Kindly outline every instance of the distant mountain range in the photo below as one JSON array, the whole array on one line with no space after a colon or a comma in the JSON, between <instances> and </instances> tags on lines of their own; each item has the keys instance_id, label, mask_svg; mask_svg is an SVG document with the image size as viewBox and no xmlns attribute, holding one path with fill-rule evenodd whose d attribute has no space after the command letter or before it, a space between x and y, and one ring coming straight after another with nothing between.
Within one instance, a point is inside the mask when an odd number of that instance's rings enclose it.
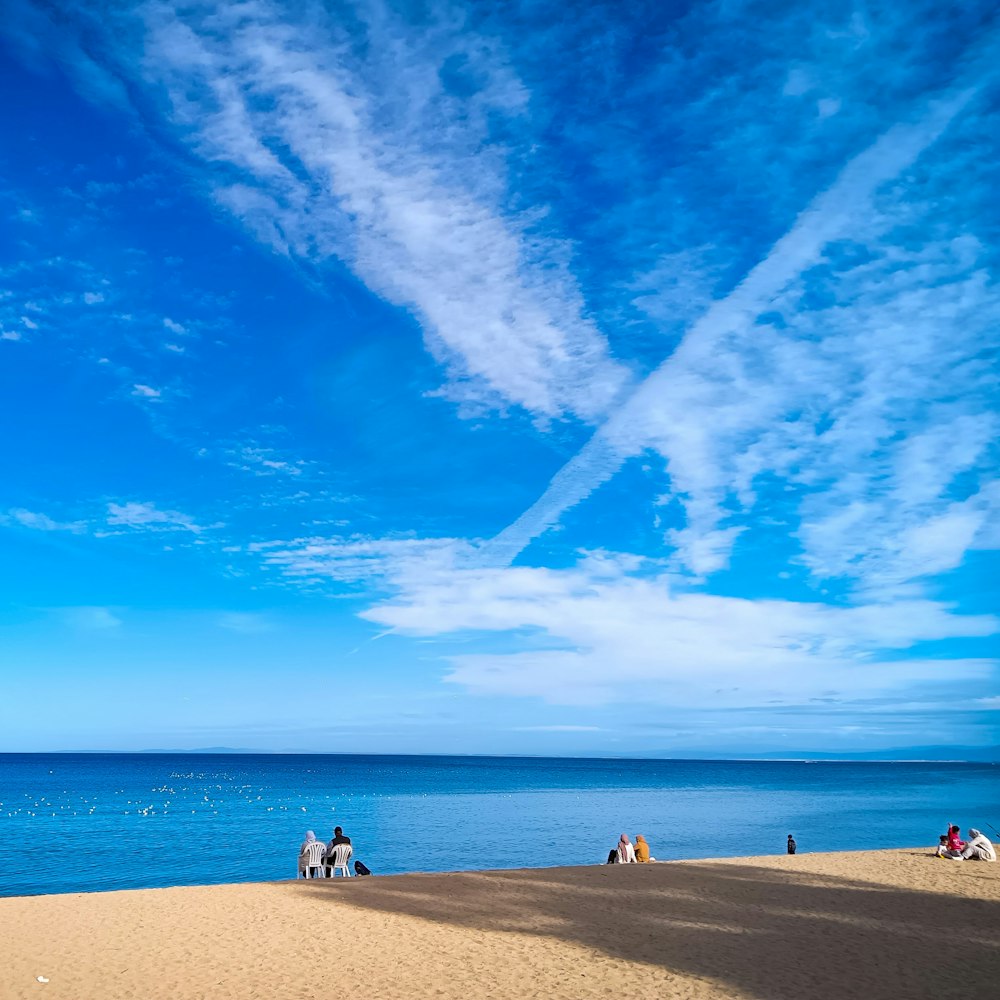
<instances>
[{"instance_id":1,"label":"distant mountain range","mask_svg":"<svg viewBox=\"0 0 1000 1000\"><path fill-rule=\"evenodd\" d=\"M623 755L629 757L664 759L716 760L757 760L774 761L778 760L817 761L935 761L1000 762L1000 746L977 747L932 745L894 748L857 752L788 750L749 753L729 752L642 751Z\"/></svg>"},{"instance_id":2,"label":"distant mountain range","mask_svg":"<svg viewBox=\"0 0 1000 1000\"><path fill-rule=\"evenodd\" d=\"M568 756L579 757L588 756L639 759L779 761L784 760L809 761L935 761L1000 762L1000 746L979 747L930 745L855 752L827 751L786 750L760 752L702 752L671 750L636 751L614 754L574 754ZM148 749L139 752L147 754L303 754L324 752L301 750L270 750L217 746L187 749ZM546 755L486 754L471 754L467 756L542 756ZM389 754L393 756L424 756L417 754ZM466 756L459 754L447 754L446 756ZM426 756L443 756L439 754L427 754Z\"/></svg>"}]
</instances>

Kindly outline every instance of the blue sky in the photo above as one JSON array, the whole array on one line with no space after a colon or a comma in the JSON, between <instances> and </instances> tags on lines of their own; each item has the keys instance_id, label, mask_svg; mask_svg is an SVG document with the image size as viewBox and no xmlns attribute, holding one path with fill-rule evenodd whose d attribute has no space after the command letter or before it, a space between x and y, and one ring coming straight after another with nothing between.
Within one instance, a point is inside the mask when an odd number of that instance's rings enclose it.
<instances>
[{"instance_id":1,"label":"blue sky","mask_svg":"<svg viewBox=\"0 0 1000 1000\"><path fill-rule=\"evenodd\" d=\"M997 41L989 4L581 4L570 19L554 4L82 3L10 2L0 33L0 410L4 456L0 493L0 750L226 746L304 750L569 753L837 751L998 743L1000 217Z\"/></svg>"}]
</instances>

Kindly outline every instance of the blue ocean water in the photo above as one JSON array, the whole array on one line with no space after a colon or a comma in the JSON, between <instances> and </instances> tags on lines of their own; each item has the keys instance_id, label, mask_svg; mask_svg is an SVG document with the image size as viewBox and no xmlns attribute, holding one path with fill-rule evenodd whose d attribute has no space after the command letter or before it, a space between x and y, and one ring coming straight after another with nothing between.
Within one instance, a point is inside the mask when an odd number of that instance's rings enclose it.
<instances>
[{"instance_id":1,"label":"blue ocean water","mask_svg":"<svg viewBox=\"0 0 1000 1000\"><path fill-rule=\"evenodd\" d=\"M328 841L336 824L352 837L356 855L377 874L600 863L623 831L644 834L658 860L783 853L788 832L794 833L801 852L932 845L948 820L983 828L1000 824L1000 765L969 763L741 762L407 756L158 754L0 754L0 896L277 879L295 876L298 847L307 828Z\"/></svg>"}]
</instances>

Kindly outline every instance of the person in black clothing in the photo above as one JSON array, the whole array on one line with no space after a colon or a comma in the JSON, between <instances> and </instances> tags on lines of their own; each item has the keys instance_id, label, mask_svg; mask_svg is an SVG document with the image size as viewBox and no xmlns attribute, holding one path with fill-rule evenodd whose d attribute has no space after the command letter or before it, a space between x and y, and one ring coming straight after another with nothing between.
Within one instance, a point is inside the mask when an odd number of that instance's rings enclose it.
<instances>
[{"instance_id":1,"label":"person in black clothing","mask_svg":"<svg viewBox=\"0 0 1000 1000\"><path fill-rule=\"evenodd\" d=\"M796 852L796 848L797 846L792 834L789 834L787 840L787 853L790 855L794 855Z\"/></svg>"},{"instance_id":2,"label":"person in black clothing","mask_svg":"<svg viewBox=\"0 0 1000 1000\"><path fill-rule=\"evenodd\" d=\"M339 844L351 844L351 839L344 835L341 827L337 826L334 830L334 836L328 845L328 850L332 852L334 847Z\"/></svg>"},{"instance_id":3,"label":"person in black clothing","mask_svg":"<svg viewBox=\"0 0 1000 1000\"><path fill-rule=\"evenodd\" d=\"M334 834L333 839L327 844L326 859L326 872L328 877L333 877L333 863L334 853L336 846L342 844L351 845L351 839L344 835L341 827L337 826L334 830Z\"/></svg>"}]
</instances>

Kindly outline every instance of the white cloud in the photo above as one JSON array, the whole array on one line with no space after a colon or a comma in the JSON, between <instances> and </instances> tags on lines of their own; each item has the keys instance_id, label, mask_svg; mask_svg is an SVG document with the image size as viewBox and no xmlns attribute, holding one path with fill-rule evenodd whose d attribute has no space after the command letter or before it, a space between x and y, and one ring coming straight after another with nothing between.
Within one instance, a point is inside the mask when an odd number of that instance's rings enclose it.
<instances>
[{"instance_id":1,"label":"white cloud","mask_svg":"<svg viewBox=\"0 0 1000 1000\"><path fill-rule=\"evenodd\" d=\"M247 634L257 634L269 631L273 628L268 620L259 614L240 612L229 612L220 615L217 621L219 627L230 631Z\"/></svg>"},{"instance_id":2,"label":"white cloud","mask_svg":"<svg viewBox=\"0 0 1000 1000\"><path fill-rule=\"evenodd\" d=\"M258 476L273 476L278 475L301 476L308 464L302 460L289 458L281 454L277 449L255 445L248 445L231 449L227 453L228 459L227 463L231 466Z\"/></svg>"},{"instance_id":3,"label":"white cloud","mask_svg":"<svg viewBox=\"0 0 1000 1000\"><path fill-rule=\"evenodd\" d=\"M28 329L33 331L38 329L39 327L37 323L29 317L25 316L21 316L20 320L24 327Z\"/></svg>"},{"instance_id":4,"label":"white cloud","mask_svg":"<svg viewBox=\"0 0 1000 1000\"><path fill-rule=\"evenodd\" d=\"M161 531L168 530L185 530L198 535L205 529L185 514L172 510L161 510L151 503L128 502L123 504L108 503L108 514L106 520L109 525L145 530Z\"/></svg>"},{"instance_id":5,"label":"white cloud","mask_svg":"<svg viewBox=\"0 0 1000 1000\"><path fill-rule=\"evenodd\" d=\"M107 607L76 607L62 609L63 620L72 627L86 631L104 631L117 628L122 625L122 620Z\"/></svg>"},{"instance_id":6,"label":"white cloud","mask_svg":"<svg viewBox=\"0 0 1000 1000\"><path fill-rule=\"evenodd\" d=\"M86 523L81 521L67 522L57 521L43 513L35 512L20 508L9 509L5 514L0 514L0 523L13 524L34 530L49 532L60 532L81 533L86 530Z\"/></svg>"},{"instance_id":7,"label":"white cloud","mask_svg":"<svg viewBox=\"0 0 1000 1000\"><path fill-rule=\"evenodd\" d=\"M122 13L110 26L121 72L167 98L169 118L204 165L213 198L276 250L316 261L338 256L376 293L413 311L423 327L427 345L454 377L443 393L463 403L518 404L543 419L571 413L593 421L603 415L628 380L627 370L611 358L605 338L592 321L568 265L572 248L537 232L542 210L523 216L511 211L503 146L489 140L494 121L521 116L528 100L500 45L444 11L411 25L391 7L378 4L355 10L366 35L365 49L352 45L335 17L311 6L308 17L296 18L282 5L261 2L211 10L151 2L137 6L144 62L135 63L137 20ZM466 66L473 93L458 99L443 83L443 70L456 62Z\"/></svg>"},{"instance_id":8,"label":"white cloud","mask_svg":"<svg viewBox=\"0 0 1000 1000\"><path fill-rule=\"evenodd\" d=\"M390 578L394 581L405 581L412 574L417 577L426 572L444 571L467 560L474 549L467 541L456 539L384 538L378 539L357 536L348 538L309 537L286 542L259 542L248 545L247 550L258 555L265 564L278 568L286 575L314 580L333 580L351 583L364 581L369 582Z\"/></svg>"},{"instance_id":9,"label":"white cloud","mask_svg":"<svg viewBox=\"0 0 1000 1000\"><path fill-rule=\"evenodd\" d=\"M144 384L133 384L132 396L154 400L161 398L162 391Z\"/></svg>"},{"instance_id":10,"label":"white cloud","mask_svg":"<svg viewBox=\"0 0 1000 1000\"><path fill-rule=\"evenodd\" d=\"M171 332L179 335L186 334L187 330L185 326L165 316L162 321L164 328Z\"/></svg>"},{"instance_id":11,"label":"white cloud","mask_svg":"<svg viewBox=\"0 0 1000 1000\"><path fill-rule=\"evenodd\" d=\"M679 566L701 576L726 567L734 541L756 516L762 478L790 491L801 506L803 560L819 579L843 574L860 580L860 587L905 586L909 578L954 568L971 545L985 545L987 523L1000 509L997 495L984 487L969 501L951 493L961 476L981 480L998 425L989 400L990 369L982 350L1000 328L1000 295L982 265L983 249L972 236L925 239L938 200L906 197L884 187L933 145L975 96L969 88L930 104L913 124L895 126L851 162L731 293L712 304L670 357L642 383L575 457L558 472L537 502L480 551L484 565L504 565L617 472L626 459L653 448L667 460L671 498L680 504L686 523L666 532Z\"/></svg>"},{"instance_id":12,"label":"white cloud","mask_svg":"<svg viewBox=\"0 0 1000 1000\"><path fill-rule=\"evenodd\" d=\"M524 732L598 732L602 731L601 727L584 725L557 725L543 725L515 727L513 731Z\"/></svg>"},{"instance_id":13,"label":"white cloud","mask_svg":"<svg viewBox=\"0 0 1000 1000\"><path fill-rule=\"evenodd\" d=\"M1000 622L990 615L957 616L943 603L918 599L889 599L845 607L779 600L749 600L694 592L663 566L634 555L591 553L570 569L477 567L475 546L455 539L303 539L288 543L262 543L252 549L267 563L294 577L382 587L396 596L366 609L360 616L402 635L440 637L472 631L518 638L508 652L448 655L451 667L446 679L479 694L538 697L560 705L644 701L681 707L760 707L806 703L812 698L836 696L843 700L911 692L915 686L941 684L943 689L990 675L997 662L983 659L933 659L911 650L922 641L995 635Z\"/></svg>"},{"instance_id":14,"label":"white cloud","mask_svg":"<svg viewBox=\"0 0 1000 1000\"><path fill-rule=\"evenodd\" d=\"M88 305L98 304L104 301L104 297L103 293L97 292L85 292L83 295L83 301Z\"/></svg>"}]
</instances>

